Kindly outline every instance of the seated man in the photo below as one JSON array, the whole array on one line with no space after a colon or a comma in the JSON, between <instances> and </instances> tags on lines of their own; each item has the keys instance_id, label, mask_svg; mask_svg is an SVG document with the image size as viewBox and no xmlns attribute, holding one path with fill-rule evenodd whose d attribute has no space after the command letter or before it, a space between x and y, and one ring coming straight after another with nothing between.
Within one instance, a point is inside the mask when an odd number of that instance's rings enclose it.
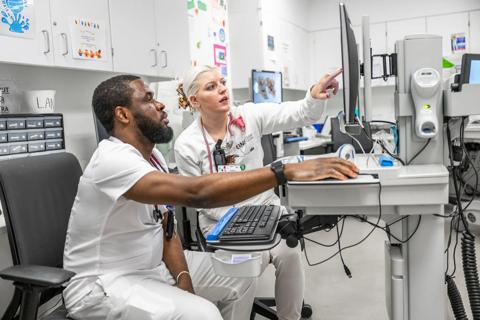
<instances>
[{"instance_id":1,"label":"seated man","mask_svg":"<svg viewBox=\"0 0 480 320\"><path fill-rule=\"evenodd\" d=\"M208 208L236 203L277 185L276 174L267 167L242 173L216 174L199 177L184 177L167 173L165 162L160 153L154 149L155 144L168 142L172 137L172 131L169 127L164 105L154 100L153 93L141 79L135 76L126 75L114 77L103 82L95 90L92 103L96 116L111 135L109 139L100 142L80 180L68 227L64 255L64 268L76 272L64 291L65 304L70 316L77 319L248 319L254 295L254 280L246 278L237 279L217 276L213 271L208 253L184 251L177 235L167 237L165 231L169 229L167 210L162 204L183 205ZM341 179L356 176L358 169L349 162L336 158L323 159L284 166L283 172L287 180L317 180L331 177Z\"/></svg>"}]
</instances>

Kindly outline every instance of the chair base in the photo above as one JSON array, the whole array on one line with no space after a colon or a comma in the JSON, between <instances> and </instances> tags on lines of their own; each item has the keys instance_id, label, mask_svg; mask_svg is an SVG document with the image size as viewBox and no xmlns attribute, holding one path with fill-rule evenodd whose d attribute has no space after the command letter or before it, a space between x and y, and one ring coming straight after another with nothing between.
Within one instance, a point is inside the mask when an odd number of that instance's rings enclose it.
<instances>
[{"instance_id":1,"label":"chair base","mask_svg":"<svg viewBox=\"0 0 480 320\"><path fill-rule=\"evenodd\" d=\"M275 299L271 298L267 298L261 297L263 298L255 298L254 301L250 318L250 320L254 320L256 313L268 319L277 320L278 318L276 310L272 309L275 305ZM301 319L310 319L313 313L313 309L312 309L311 305L303 303L301 313Z\"/></svg>"},{"instance_id":2,"label":"chair base","mask_svg":"<svg viewBox=\"0 0 480 320\"><path fill-rule=\"evenodd\" d=\"M252 320L254 319L256 314L258 314L268 319L274 320L278 320L277 313L275 310L270 307L275 307L275 299L271 298L255 298L254 301L250 318Z\"/></svg>"}]
</instances>

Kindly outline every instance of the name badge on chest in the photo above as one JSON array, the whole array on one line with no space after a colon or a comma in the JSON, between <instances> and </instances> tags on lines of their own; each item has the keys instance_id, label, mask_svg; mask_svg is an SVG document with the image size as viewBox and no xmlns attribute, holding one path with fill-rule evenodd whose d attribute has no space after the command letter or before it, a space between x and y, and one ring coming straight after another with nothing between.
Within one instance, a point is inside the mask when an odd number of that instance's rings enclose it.
<instances>
[{"instance_id":1,"label":"name badge on chest","mask_svg":"<svg viewBox=\"0 0 480 320\"><path fill-rule=\"evenodd\" d=\"M217 169L218 172L238 172L245 171L246 167L244 164L240 164L242 165L219 165Z\"/></svg>"}]
</instances>

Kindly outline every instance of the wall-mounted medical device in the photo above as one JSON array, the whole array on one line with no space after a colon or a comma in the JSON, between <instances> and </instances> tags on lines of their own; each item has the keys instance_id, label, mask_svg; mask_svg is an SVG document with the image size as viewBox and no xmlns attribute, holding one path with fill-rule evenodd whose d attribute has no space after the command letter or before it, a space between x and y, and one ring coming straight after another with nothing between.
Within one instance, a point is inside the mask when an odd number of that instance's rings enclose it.
<instances>
[{"instance_id":1,"label":"wall-mounted medical device","mask_svg":"<svg viewBox=\"0 0 480 320\"><path fill-rule=\"evenodd\" d=\"M435 137L437 134L439 129L438 118L436 114L436 110L441 94L441 78L439 72L432 68L421 68L412 74L411 85L411 91L415 112L415 132L418 137L428 139Z\"/></svg>"}]
</instances>

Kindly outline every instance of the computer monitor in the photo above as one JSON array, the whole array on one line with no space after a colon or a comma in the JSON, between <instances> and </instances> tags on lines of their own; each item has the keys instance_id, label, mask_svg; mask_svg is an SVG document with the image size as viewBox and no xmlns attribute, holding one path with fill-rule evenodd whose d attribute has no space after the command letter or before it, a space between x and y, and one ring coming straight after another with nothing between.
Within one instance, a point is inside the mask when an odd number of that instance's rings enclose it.
<instances>
[{"instance_id":1,"label":"computer monitor","mask_svg":"<svg viewBox=\"0 0 480 320\"><path fill-rule=\"evenodd\" d=\"M346 124L355 124L355 109L358 108L359 90L359 64L357 46L353 29L352 28L351 22L346 9L345 4L341 3L339 4L340 12L340 23L341 45L343 76L343 96L345 119Z\"/></svg>"},{"instance_id":2,"label":"computer monitor","mask_svg":"<svg viewBox=\"0 0 480 320\"><path fill-rule=\"evenodd\" d=\"M252 99L253 103L262 103L266 102L277 103L282 103L282 73L274 71L268 71L252 70Z\"/></svg>"},{"instance_id":3,"label":"computer monitor","mask_svg":"<svg viewBox=\"0 0 480 320\"><path fill-rule=\"evenodd\" d=\"M473 84L480 84L480 54L464 54L462 58L462 68L461 72L462 78L462 83Z\"/></svg>"}]
</instances>

